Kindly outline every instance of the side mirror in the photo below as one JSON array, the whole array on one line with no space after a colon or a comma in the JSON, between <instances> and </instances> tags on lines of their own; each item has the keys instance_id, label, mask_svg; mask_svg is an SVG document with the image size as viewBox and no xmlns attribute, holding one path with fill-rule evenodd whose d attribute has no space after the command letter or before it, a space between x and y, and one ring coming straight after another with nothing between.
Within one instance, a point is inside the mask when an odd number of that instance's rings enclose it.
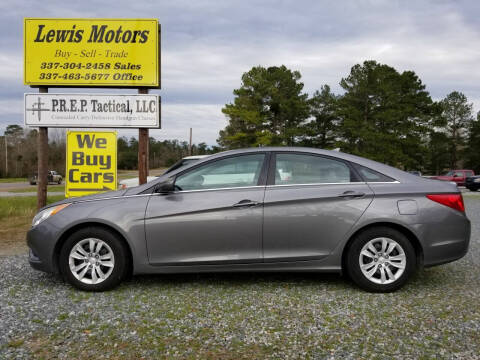
<instances>
[{"instance_id":1,"label":"side mirror","mask_svg":"<svg viewBox=\"0 0 480 360\"><path fill-rule=\"evenodd\" d=\"M172 182L166 182L164 183L158 184L155 189L156 194L157 193L164 194L168 194L174 192L175 188L174 183Z\"/></svg>"}]
</instances>

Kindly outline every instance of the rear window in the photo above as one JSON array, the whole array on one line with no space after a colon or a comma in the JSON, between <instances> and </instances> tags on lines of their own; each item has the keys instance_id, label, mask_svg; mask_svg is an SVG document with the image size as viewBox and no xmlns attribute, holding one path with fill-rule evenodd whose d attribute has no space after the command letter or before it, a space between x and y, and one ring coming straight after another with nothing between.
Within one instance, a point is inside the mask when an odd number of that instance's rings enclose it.
<instances>
[{"instance_id":1,"label":"rear window","mask_svg":"<svg viewBox=\"0 0 480 360\"><path fill-rule=\"evenodd\" d=\"M396 180L394 179L374 170L371 169L357 164L354 164L354 165L356 169L360 174L364 181L369 182L393 182Z\"/></svg>"},{"instance_id":2,"label":"rear window","mask_svg":"<svg viewBox=\"0 0 480 360\"><path fill-rule=\"evenodd\" d=\"M300 154L280 153L276 155L275 181L275 185L292 185L330 183L348 183L358 181L348 165L344 162L325 157L306 154Z\"/></svg>"}]
</instances>

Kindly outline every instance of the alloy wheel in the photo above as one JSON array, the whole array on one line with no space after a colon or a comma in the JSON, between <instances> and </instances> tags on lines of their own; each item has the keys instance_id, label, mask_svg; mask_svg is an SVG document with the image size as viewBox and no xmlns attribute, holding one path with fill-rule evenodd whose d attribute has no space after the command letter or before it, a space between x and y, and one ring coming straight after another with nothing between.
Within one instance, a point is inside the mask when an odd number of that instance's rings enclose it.
<instances>
[{"instance_id":1,"label":"alloy wheel","mask_svg":"<svg viewBox=\"0 0 480 360\"><path fill-rule=\"evenodd\" d=\"M370 281L377 284L389 284L394 282L400 278L404 272L406 267L406 255L404 250L398 242L390 238L384 237L380 237L369 240L363 247L360 252L359 259L360 268L364 276Z\"/></svg>"},{"instance_id":2,"label":"alloy wheel","mask_svg":"<svg viewBox=\"0 0 480 360\"><path fill-rule=\"evenodd\" d=\"M107 243L97 238L87 238L78 242L71 250L69 256L69 267L71 272L76 279L85 284L98 284L106 280L111 274L115 265L115 260L113 251Z\"/></svg>"}]
</instances>

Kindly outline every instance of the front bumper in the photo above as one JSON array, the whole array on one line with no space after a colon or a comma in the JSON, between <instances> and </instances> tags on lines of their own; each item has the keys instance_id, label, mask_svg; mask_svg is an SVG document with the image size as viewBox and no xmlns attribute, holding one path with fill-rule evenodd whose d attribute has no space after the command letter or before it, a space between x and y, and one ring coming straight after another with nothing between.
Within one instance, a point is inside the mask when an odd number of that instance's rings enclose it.
<instances>
[{"instance_id":1,"label":"front bumper","mask_svg":"<svg viewBox=\"0 0 480 360\"><path fill-rule=\"evenodd\" d=\"M42 262L40 258L35 254L31 248L29 250L29 263L32 268L36 270L47 272L51 272L48 267L45 266L45 262Z\"/></svg>"},{"instance_id":2,"label":"front bumper","mask_svg":"<svg viewBox=\"0 0 480 360\"><path fill-rule=\"evenodd\" d=\"M46 224L46 221L29 230L27 233L27 244L30 250L29 253L29 262L32 268L42 271L52 273L57 273L58 271L55 261L55 249L56 239L58 238L58 234L53 227Z\"/></svg>"}]
</instances>

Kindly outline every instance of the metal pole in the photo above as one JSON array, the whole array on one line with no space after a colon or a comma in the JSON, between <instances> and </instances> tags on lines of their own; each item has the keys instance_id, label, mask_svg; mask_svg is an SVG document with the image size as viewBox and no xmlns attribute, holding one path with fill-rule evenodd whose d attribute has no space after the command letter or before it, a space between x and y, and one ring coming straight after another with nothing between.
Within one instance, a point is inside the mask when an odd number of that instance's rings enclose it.
<instances>
[{"instance_id":1,"label":"metal pole","mask_svg":"<svg viewBox=\"0 0 480 360\"><path fill-rule=\"evenodd\" d=\"M38 155L37 190L37 210L45 206L46 206L47 198L47 190L48 182L47 177L48 155L48 127L39 127L39 130L37 142ZM48 87L39 87L39 93L48 93Z\"/></svg>"},{"instance_id":2,"label":"metal pole","mask_svg":"<svg viewBox=\"0 0 480 360\"><path fill-rule=\"evenodd\" d=\"M8 177L8 147L7 140L7 136L5 133L4 137L5 143L5 158L6 156L5 163L5 168L6 170L5 177Z\"/></svg>"},{"instance_id":3,"label":"metal pole","mask_svg":"<svg viewBox=\"0 0 480 360\"><path fill-rule=\"evenodd\" d=\"M147 182L149 164L148 163L149 157L148 153L149 143L149 128L139 128L139 132L138 155L138 161L139 181L139 185L143 184ZM148 94L148 89L139 88L138 91L139 94Z\"/></svg>"},{"instance_id":4,"label":"metal pole","mask_svg":"<svg viewBox=\"0 0 480 360\"><path fill-rule=\"evenodd\" d=\"M190 156L194 155L192 153L192 128L190 128L189 144L189 154Z\"/></svg>"}]
</instances>

